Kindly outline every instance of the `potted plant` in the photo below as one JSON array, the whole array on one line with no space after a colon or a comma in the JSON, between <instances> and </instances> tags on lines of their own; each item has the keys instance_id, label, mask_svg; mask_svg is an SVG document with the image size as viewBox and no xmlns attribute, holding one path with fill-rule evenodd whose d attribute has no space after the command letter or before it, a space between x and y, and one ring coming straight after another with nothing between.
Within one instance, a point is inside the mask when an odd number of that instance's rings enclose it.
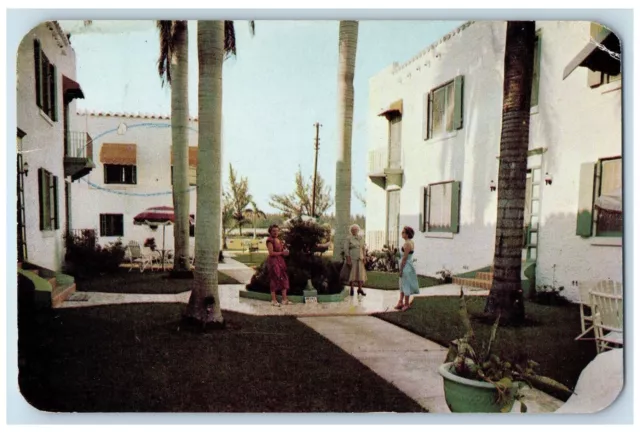
<instances>
[{"instance_id":1,"label":"potted plant","mask_svg":"<svg viewBox=\"0 0 640 433\"><path fill-rule=\"evenodd\" d=\"M564 392L571 393L569 388L550 378L538 375L536 370L539 365L531 359L521 363L514 363L501 358L492 352L492 346L495 340L500 317L497 318L492 327L488 342L478 345L469 317L464 296L461 287L459 312L466 331L463 337L452 341L444 364L438 370L444 381L445 400L450 410L455 413L470 412L490 413L511 411L516 399L521 403L521 412L527 412L527 406L523 403L522 386L543 386Z\"/></svg>"}]
</instances>

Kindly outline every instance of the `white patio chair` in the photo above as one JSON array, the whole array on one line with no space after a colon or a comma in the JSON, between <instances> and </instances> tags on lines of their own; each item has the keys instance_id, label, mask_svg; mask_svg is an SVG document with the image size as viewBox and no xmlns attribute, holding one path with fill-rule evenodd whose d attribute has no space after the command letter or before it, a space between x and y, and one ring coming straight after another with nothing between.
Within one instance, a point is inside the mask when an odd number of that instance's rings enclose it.
<instances>
[{"instance_id":1,"label":"white patio chair","mask_svg":"<svg viewBox=\"0 0 640 433\"><path fill-rule=\"evenodd\" d=\"M623 346L623 305L622 284L618 282L608 281L596 283L596 287L590 291L591 302L593 314L593 323L595 334L596 348L598 353Z\"/></svg>"},{"instance_id":2,"label":"white patio chair","mask_svg":"<svg viewBox=\"0 0 640 433\"><path fill-rule=\"evenodd\" d=\"M153 257L150 253L149 255L150 249L143 249L137 241L130 241L127 246L127 250L126 254L129 258L131 265L129 272L133 269L134 265L137 265L141 273L147 268L153 269Z\"/></svg>"},{"instance_id":3,"label":"white patio chair","mask_svg":"<svg viewBox=\"0 0 640 433\"><path fill-rule=\"evenodd\" d=\"M592 340L595 338L585 338L586 335L593 330L593 318L592 314L590 292L595 286L595 282L587 281L581 281L578 283L579 293L579 299L578 301L580 310L581 332L574 340Z\"/></svg>"}]
</instances>

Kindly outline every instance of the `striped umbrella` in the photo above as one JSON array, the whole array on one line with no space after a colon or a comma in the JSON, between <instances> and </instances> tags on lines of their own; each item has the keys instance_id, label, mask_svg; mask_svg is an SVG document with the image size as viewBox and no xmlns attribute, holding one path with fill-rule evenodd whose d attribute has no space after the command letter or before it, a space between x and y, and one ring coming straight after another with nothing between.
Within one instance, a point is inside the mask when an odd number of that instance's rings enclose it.
<instances>
[{"instance_id":1,"label":"striped umbrella","mask_svg":"<svg viewBox=\"0 0 640 433\"><path fill-rule=\"evenodd\" d=\"M134 217L134 225L146 225L153 229L159 225L163 225L162 259L164 268L165 232L166 226L175 223L175 216L173 207L167 206L159 206L157 207L152 207L140 213ZM189 221L191 226L195 224L194 218L190 216Z\"/></svg>"}]
</instances>

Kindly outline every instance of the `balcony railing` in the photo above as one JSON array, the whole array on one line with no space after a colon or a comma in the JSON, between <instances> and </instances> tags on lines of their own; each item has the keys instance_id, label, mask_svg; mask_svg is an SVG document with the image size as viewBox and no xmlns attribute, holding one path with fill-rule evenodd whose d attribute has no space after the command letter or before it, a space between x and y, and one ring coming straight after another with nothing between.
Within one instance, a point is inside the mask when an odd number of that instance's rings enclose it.
<instances>
[{"instance_id":1,"label":"balcony railing","mask_svg":"<svg viewBox=\"0 0 640 433\"><path fill-rule=\"evenodd\" d=\"M82 158L93 159L93 144L91 136L87 132L72 131L68 131L67 135L66 152L65 156L75 158Z\"/></svg>"},{"instance_id":2,"label":"balcony railing","mask_svg":"<svg viewBox=\"0 0 640 433\"><path fill-rule=\"evenodd\" d=\"M387 149L383 148L379 148L371 151L369 151L369 160L368 175L384 175L384 170L387 164Z\"/></svg>"}]
</instances>

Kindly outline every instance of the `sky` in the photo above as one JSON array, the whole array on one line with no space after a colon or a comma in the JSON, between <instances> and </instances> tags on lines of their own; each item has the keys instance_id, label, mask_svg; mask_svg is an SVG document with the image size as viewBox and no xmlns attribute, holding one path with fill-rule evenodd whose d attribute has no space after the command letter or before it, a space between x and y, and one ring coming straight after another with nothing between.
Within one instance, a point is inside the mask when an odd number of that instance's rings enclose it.
<instances>
[{"instance_id":1,"label":"sky","mask_svg":"<svg viewBox=\"0 0 640 433\"><path fill-rule=\"evenodd\" d=\"M248 22L236 22L237 56L226 60L223 69L223 186L227 186L229 162L240 175L248 178L249 190L259 207L267 212L276 212L269 204L271 194L288 194L294 190L295 174L300 166L305 177L313 175L315 122L321 123L318 171L335 194L335 162L337 154L337 121L338 21L256 21L255 35L251 36ZM157 71L159 36L153 21L94 21L90 28L77 21L60 21L61 26L70 33L77 60L77 81L81 84L85 97L77 103L78 110L170 114L170 88L162 86ZM354 83L355 94L352 147L352 187L364 195L367 182L367 139L368 83L370 78L394 62L404 62L463 23L459 21L360 21ZM189 21L189 106L191 116L197 116L197 22ZM365 207L352 193L351 214L365 214Z\"/></svg>"}]
</instances>

